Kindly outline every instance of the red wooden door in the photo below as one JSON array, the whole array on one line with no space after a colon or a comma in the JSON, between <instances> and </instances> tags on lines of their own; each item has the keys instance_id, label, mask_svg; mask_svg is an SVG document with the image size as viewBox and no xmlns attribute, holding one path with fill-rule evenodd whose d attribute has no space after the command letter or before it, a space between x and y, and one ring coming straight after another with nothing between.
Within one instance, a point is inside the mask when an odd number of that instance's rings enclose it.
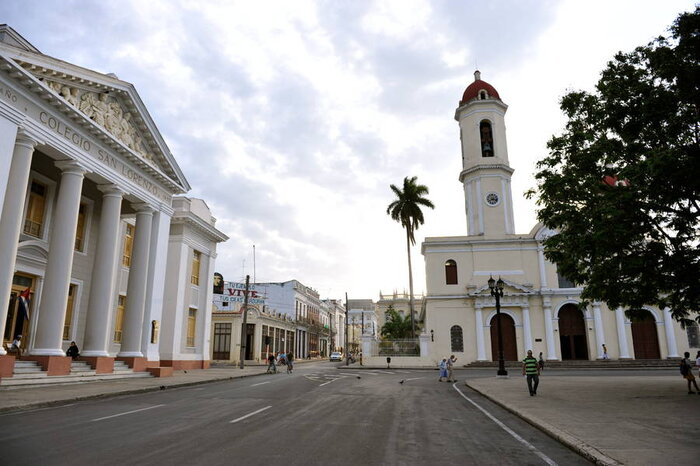
<instances>
[{"instance_id":1,"label":"red wooden door","mask_svg":"<svg viewBox=\"0 0 700 466\"><path fill-rule=\"evenodd\" d=\"M503 348L504 360L509 361L518 361L515 327L513 319L508 314L500 314L501 329L503 338ZM491 338L492 360L497 362L499 358L498 349L497 316L494 316L491 322L490 328Z\"/></svg>"},{"instance_id":2,"label":"red wooden door","mask_svg":"<svg viewBox=\"0 0 700 466\"><path fill-rule=\"evenodd\" d=\"M657 332L655 320L653 316L650 312L646 311L644 317L640 320L632 321L632 334L635 359L660 359L660 352Z\"/></svg>"},{"instance_id":3,"label":"red wooden door","mask_svg":"<svg viewBox=\"0 0 700 466\"><path fill-rule=\"evenodd\" d=\"M589 360L586 335L586 328L582 313L575 304L566 304L559 312L559 331L562 360Z\"/></svg>"}]
</instances>

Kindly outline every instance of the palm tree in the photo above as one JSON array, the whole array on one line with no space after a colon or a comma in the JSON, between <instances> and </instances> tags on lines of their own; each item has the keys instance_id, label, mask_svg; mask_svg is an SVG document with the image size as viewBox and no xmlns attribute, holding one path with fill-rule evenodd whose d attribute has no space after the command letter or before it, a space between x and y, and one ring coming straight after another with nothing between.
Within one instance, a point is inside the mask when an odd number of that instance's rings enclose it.
<instances>
[{"instance_id":1,"label":"palm tree","mask_svg":"<svg viewBox=\"0 0 700 466\"><path fill-rule=\"evenodd\" d=\"M391 304L387 309L385 314L386 320L380 331L381 336L390 339L400 339L409 338L412 333L412 325L409 316L404 316L395 310Z\"/></svg>"},{"instance_id":2,"label":"palm tree","mask_svg":"<svg viewBox=\"0 0 700 466\"><path fill-rule=\"evenodd\" d=\"M429 192L427 187L416 183L417 176L410 177L412 178L405 177L403 184L403 191L394 185L390 185L391 189L397 197L387 208L387 213L394 220L400 223L406 229L408 264L409 276L410 312L412 335L415 339L415 327L412 270L410 251L411 245L415 245L415 240L414 233L424 222L424 217L420 206L434 208L433 203L425 197Z\"/></svg>"}]
</instances>

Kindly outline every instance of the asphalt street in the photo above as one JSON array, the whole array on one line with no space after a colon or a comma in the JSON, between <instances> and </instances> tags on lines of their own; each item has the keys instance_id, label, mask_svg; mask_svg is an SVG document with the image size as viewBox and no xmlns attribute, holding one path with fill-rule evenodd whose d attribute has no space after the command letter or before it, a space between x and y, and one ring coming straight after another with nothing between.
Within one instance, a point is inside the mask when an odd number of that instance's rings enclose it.
<instances>
[{"instance_id":1,"label":"asphalt street","mask_svg":"<svg viewBox=\"0 0 700 466\"><path fill-rule=\"evenodd\" d=\"M285 465L522 464L588 464L585 460L528 424L465 387L463 383L438 383L436 371L419 370L338 370L335 364L319 362L297 366L293 374L282 373L105 399L84 401L56 407L0 415L4 431L0 439L0 455L4 464L20 465L205 464Z\"/></svg>"}]
</instances>

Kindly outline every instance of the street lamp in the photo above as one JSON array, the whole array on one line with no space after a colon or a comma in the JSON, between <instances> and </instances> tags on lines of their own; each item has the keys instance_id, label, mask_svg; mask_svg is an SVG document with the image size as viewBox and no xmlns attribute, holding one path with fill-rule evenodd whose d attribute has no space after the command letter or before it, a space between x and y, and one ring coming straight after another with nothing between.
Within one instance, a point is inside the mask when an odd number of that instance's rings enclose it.
<instances>
[{"instance_id":1,"label":"street lamp","mask_svg":"<svg viewBox=\"0 0 700 466\"><path fill-rule=\"evenodd\" d=\"M491 275L487 283L490 289L491 295L495 297L496 303L497 333L498 341L497 340L498 348L499 368L497 374L499 376L507 376L507 371L505 370L503 352L503 345L500 314L500 299L503 295L504 283L500 276L497 282Z\"/></svg>"}]
</instances>

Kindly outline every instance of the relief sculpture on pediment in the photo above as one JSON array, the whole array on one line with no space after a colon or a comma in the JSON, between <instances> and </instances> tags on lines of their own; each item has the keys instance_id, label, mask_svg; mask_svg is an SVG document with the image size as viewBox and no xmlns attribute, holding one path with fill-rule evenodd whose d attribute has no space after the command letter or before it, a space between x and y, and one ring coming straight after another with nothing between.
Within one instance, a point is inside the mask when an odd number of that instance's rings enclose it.
<instances>
[{"instance_id":1,"label":"relief sculpture on pediment","mask_svg":"<svg viewBox=\"0 0 700 466\"><path fill-rule=\"evenodd\" d=\"M153 156L147 151L142 139L132 120L133 116L130 112L125 112L119 102L105 93L98 93L80 90L61 83L44 79L44 82L70 104L76 108L100 126L104 128L128 147L149 161L153 162Z\"/></svg>"}]
</instances>

